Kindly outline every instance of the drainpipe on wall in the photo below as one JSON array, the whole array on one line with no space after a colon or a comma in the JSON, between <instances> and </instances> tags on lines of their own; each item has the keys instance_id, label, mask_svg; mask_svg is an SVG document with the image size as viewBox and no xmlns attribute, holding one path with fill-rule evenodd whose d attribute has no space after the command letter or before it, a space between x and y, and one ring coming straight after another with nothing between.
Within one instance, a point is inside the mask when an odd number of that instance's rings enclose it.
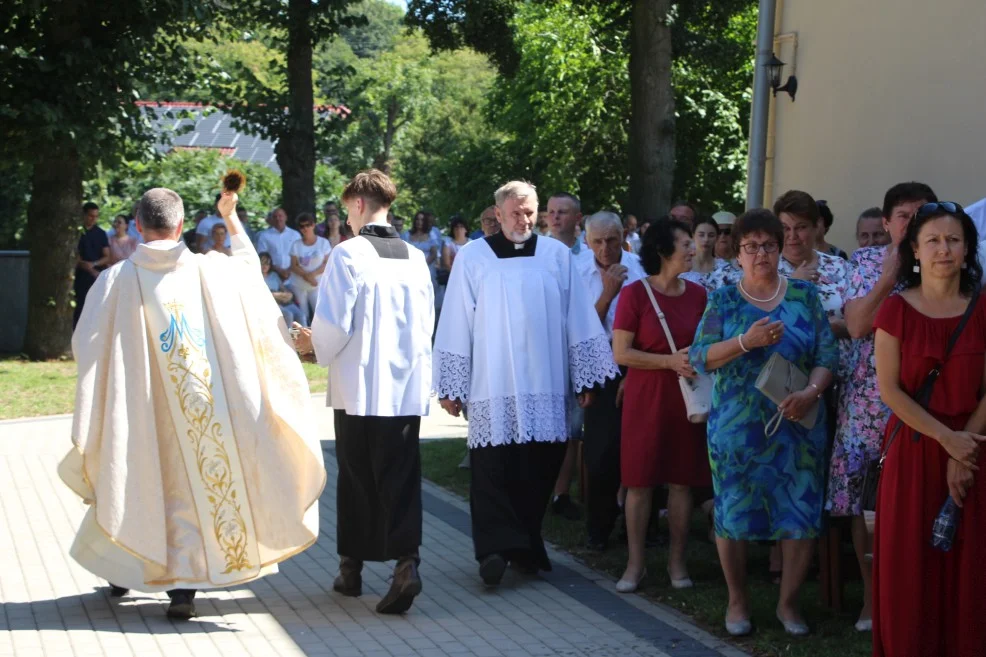
<instances>
[{"instance_id":1,"label":"drainpipe on wall","mask_svg":"<svg viewBox=\"0 0 986 657\"><path fill-rule=\"evenodd\" d=\"M748 173L746 209L763 207L764 189L767 155L768 122L770 105L770 92L769 71L765 66L770 60L773 48L775 22L776 0L759 0L757 50L755 63L748 164Z\"/></svg>"}]
</instances>

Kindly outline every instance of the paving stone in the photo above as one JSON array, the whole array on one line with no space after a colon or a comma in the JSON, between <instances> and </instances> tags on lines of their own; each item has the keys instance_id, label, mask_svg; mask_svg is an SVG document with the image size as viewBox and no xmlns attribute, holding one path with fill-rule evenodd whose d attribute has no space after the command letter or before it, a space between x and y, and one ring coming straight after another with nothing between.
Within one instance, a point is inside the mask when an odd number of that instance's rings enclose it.
<instances>
[{"instance_id":1,"label":"paving stone","mask_svg":"<svg viewBox=\"0 0 986 657\"><path fill-rule=\"evenodd\" d=\"M424 484L423 592L406 616L378 616L373 608L388 588L393 564L366 564L363 598L341 598L330 590L340 562L336 553L334 516L337 468L331 440L324 442L329 480L320 503L321 523L319 541L303 554L282 564L279 574L234 589L199 592L199 618L184 624L166 619L166 595L135 593L120 600L108 598L106 584L80 568L67 554L86 506L57 479L56 466L69 445L70 419L58 418L26 422L0 422L0 553L9 560L0 571L0 655L107 657L189 655L196 657L514 657L548 655L563 657L669 657L660 647L677 645L672 655L686 657L741 657L744 653L701 631L665 608L614 594L610 580L588 571L568 556L549 551L555 569L541 578L525 578L510 570L500 590L488 591L479 580L470 535L468 504L429 483ZM437 416L423 421L423 437L462 430L452 421ZM331 415L320 410L319 419L331 437Z\"/></svg>"}]
</instances>

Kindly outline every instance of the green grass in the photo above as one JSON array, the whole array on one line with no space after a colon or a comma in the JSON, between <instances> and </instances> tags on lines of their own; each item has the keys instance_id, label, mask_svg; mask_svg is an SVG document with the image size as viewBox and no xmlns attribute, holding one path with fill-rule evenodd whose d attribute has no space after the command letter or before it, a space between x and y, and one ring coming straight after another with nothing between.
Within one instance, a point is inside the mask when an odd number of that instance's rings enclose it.
<instances>
[{"instance_id":1,"label":"green grass","mask_svg":"<svg viewBox=\"0 0 986 657\"><path fill-rule=\"evenodd\" d=\"M696 585L693 589L681 591L672 590L666 574L667 547L649 549L648 573L641 590L645 596L690 616L696 623L712 633L758 655L774 657L868 657L871 653L870 635L856 633L853 626L862 603L861 582L847 582L844 603L846 611L838 615L822 606L817 578L810 576L801 593L803 611L812 629L811 636L800 639L787 636L774 615L779 587L768 579L768 546L751 545L749 569L755 631L751 637L737 641L727 638L723 625L727 594L715 547L709 542L707 521L697 512L688 549L689 572ZM545 521L544 537L557 547L569 552L590 567L618 578L625 568L627 555L625 546L614 546L601 555L584 551L584 522L565 520L549 513ZM468 497L469 471L457 467L466 451L465 440L426 440L421 446L423 477L463 497Z\"/></svg>"},{"instance_id":2,"label":"green grass","mask_svg":"<svg viewBox=\"0 0 986 657\"><path fill-rule=\"evenodd\" d=\"M0 361L0 419L5 419L71 413L74 403L76 374L75 361L31 362L14 358L5 358Z\"/></svg>"},{"instance_id":3,"label":"green grass","mask_svg":"<svg viewBox=\"0 0 986 657\"><path fill-rule=\"evenodd\" d=\"M327 387L328 376L326 368L310 363L302 363L307 378L309 382L309 386L312 393L326 392Z\"/></svg>"},{"instance_id":4,"label":"green grass","mask_svg":"<svg viewBox=\"0 0 986 657\"><path fill-rule=\"evenodd\" d=\"M74 404L76 376L76 365L72 360L33 362L14 357L2 357L0 361L0 420L72 413ZM324 392L327 386L327 374L325 369L305 362L304 369L313 393Z\"/></svg>"}]
</instances>

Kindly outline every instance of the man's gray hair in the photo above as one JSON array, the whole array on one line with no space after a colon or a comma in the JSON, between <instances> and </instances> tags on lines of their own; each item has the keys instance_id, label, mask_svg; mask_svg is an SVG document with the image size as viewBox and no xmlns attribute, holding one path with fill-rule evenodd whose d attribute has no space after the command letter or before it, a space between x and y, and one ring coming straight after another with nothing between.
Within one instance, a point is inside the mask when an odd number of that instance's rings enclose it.
<instances>
[{"instance_id":1,"label":"man's gray hair","mask_svg":"<svg viewBox=\"0 0 986 657\"><path fill-rule=\"evenodd\" d=\"M585 221L585 227L587 235L591 235L595 230L612 229L618 230L622 235L623 229L623 224L620 218L616 213L608 211L600 211L589 216Z\"/></svg>"},{"instance_id":2,"label":"man's gray hair","mask_svg":"<svg viewBox=\"0 0 986 657\"><path fill-rule=\"evenodd\" d=\"M145 231L149 231L153 233L170 233L177 229L184 217L184 209L181 197L174 191L164 188L153 188L145 193L140 199L137 209L137 220Z\"/></svg>"},{"instance_id":3,"label":"man's gray hair","mask_svg":"<svg viewBox=\"0 0 986 657\"><path fill-rule=\"evenodd\" d=\"M496 207L502 207L504 202L509 199L524 199L532 196L537 203L537 195L536 188L531 184L525 181L514 180L507 183L497 189L494 195Z\"/></svg>"}]
</instances>

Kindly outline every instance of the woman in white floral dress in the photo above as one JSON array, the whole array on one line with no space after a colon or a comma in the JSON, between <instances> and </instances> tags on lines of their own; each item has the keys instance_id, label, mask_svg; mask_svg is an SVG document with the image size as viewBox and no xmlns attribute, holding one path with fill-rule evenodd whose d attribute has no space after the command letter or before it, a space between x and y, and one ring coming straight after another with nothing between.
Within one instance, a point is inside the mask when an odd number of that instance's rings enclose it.
<instances>
[{"instance_id":1,"label":"woman in white floral dress","mask_svg":"<svg viewBox=\"0 0 986 657\"><path fill-rule=\"evenodd\" d=\"M886 194L883 207L884 225L892 240L890 245L861 248L854 253L851 260L852 271L844 310L848 330L853 338L850 358L843 365L843 390L838 409L836 433L831 460L826 509L833 516L852 517L853 540L864 583L864 605L856 625L857 631L871 630L871 565L866 559L868 536L861 503L863 478L870 464L879 458L881 442L889 412L881 400L877 384L874 351L873 321L882 301L895 291L898 266L897 247L904 238L910 221L920 206L937 199L930 187L921 183L903 183L894 186Z\"/></svg>"},{"instance_id":2,"label":"woman in white floral dress","mask_svg":"<svg viewBox=\"0 0 986 657\"><path fill-rule=\"evenodd\" d=\"M814 283L834 334L840 341L840 363L848 348L848 333L843 314L843 307L848 289L851 272L849 263L838 257L815 250L819 217L817 204L809 194L792 189L779 197L774 205L774 212L784 224L785 236L784 246L778 269L781 275Z\"/></svg>"}]
</instances>

